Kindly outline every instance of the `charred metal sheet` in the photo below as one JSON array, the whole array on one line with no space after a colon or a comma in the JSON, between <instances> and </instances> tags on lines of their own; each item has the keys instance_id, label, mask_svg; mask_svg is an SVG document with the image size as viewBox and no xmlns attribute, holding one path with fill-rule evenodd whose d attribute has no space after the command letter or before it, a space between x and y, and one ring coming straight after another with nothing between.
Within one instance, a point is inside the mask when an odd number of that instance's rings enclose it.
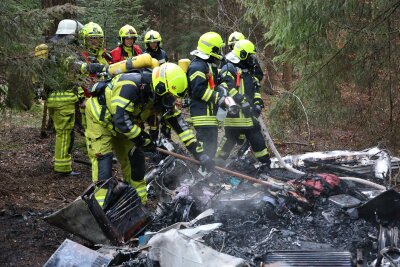
<instances>
[{"instance_id":1,"label":"charred metal sheet","mask_svg":"<svg viewBox=\"0 0 400 267\"><path fill-rule=\"evenodd\" d=\"M398 212L400 209L400 193L399 193L392 189L390 189L380 194L358 208L359 217L364 219L375 223L380 221L382 222L386 221L387 222L398 219L400 218L400 213Z\"/></svg>"},{"instance_id":2,"label":"charred metal sheet","mask_svg":"<svg viewBox=\"0 0 400 267\"><path fill-rule=\"evenodd\" d=\"M74 202L50 215L45 217L44 220L49 223L76 235L82 238L90 241L96 244L111 244L110 240L104 233L102 229L93 215L90 210L87 203L79 196Z\"/></svg>"},{"instance_id":3,"label":"charred metal sheet","mask_svg":"<svg viewBox=\"0 0 400 267\"><path fill-rule=\"evenodd\" d=\"M320 171L329 171L357 177L364 178L374 178L373 173L372 175L373 170L371 166L369 166L367 170L362 172L356 168L350 167L352 166L347 166L331 164L325 162L319 161L304 160L306 167L318 167L319 172ZM365 167L364 165L363 168Z\"/></svg>"},{"instance_id":4,"label":"charred metal sheet","mask_svg":"<svg viewBox=\"0 0 400 267\"><path fill-rule=\"evenodd\" d=\"M142 205L139 197L135 189L129 186L125 186L123 191L116 201L107 206L106 210L102 209L94 197L95 185L91 185L85 192L72 203L66 207L44 218L47 222L87 240L95 244L120 244L132 237L140 233L150 223L151 219L147 211Z\"/></svg>"},{"instance_id":5,"label":"charred metal sheet","mask_svg":"<svg viewBox=\"0 0 400 267\"><path fill-rule=\"evenodd\" d=\"M326 170L334 171L363 178L374 177L382 179L386 177L390 171L396 170L400 170L400 158L396 157L390 157L388 153L384 150L382 150L376 147L375 147L361 151L352 151L344 150L320 152L313 152L297 155L288 155L282 158L284 161L291 166L303 168L309 166L317 166ZM276 168L280 166L279 162L273 157L271 167Z\"/></svg>"},{"instance_id":6,"label":"charred metal sheet","mask_svg":"<svg viewBox=\"0 0 400 267\"><path fill-rule=\"evenodd\" d=\"M63 267L68 266L91 267L104 267L108 266L113 259L109 256L101 254L84 246L70 240L67 238L53 254L44 265L44 267Z\"/></svg>"},{"instance_id":7,"label":"charred metal sheet","mask_svg":"<svg viewBox=\"0 0 400 267\"><path fill-rule=\"evenodd\" d=\"M267 264L277 263L282 264L280 266L299 266L316 267L329 266L342 267L346 266L350 267L353 266L351 253L347 251L341 251L321 250L309 251L299 250L297 251L268 251L263 257L263 266L270 266Z\"/></svg>"},{"instance_id":8,"label":"charred metal sheet","mask_svg":"<svg viewBox=\"0 0 400 267\"><path fill-rule=\"evenodd\" d=\"M336 195L329 197L329 201L337 205L342 208L350 208L358 206L361 202L360 200L356 198L349 195L343 194L338 194L340 195Z\"/></svg>"}]
</instances>

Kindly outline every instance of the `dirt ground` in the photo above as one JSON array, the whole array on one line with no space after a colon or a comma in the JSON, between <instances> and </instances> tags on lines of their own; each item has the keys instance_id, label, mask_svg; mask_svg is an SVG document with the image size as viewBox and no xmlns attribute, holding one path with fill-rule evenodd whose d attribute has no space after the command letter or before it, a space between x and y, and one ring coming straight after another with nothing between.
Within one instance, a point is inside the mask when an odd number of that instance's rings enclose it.
<instances>
[{"instance_id":1,"label":"dirt ground","mask_svg":"<svg viewBox=\"0 0 400 267\"><path fill-rule=\"evenodd\" d=\"M74 200L91 183L90 172L90 166L74 163L72 168L82 174L75 176L62 176L54 173L52 167L54 140L54 134L50 133L48 138L41 139L38 124L31 125L31 120L35 121L39 118L29 117L33 114L24 114L28 122L21 126L4 123L4 118L0 125L0 248L0 266L42 266L66 238L83 243L83 241L43 221L43 217L57 210L62 206ZM76 140L78 149L73 150L74 158L88 161L84 153L84 138L77 133ZM12 118L18 118L18 114Z\"/></svg>"}]
</instances>

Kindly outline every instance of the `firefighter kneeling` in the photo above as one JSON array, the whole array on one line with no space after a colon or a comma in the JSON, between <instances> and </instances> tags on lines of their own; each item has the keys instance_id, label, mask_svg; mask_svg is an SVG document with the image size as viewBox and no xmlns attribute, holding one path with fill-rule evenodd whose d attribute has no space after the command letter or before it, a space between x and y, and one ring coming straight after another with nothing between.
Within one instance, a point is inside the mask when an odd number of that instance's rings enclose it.
<instances>
[{"instance_id":1,"label":"firefighter kneeling","mask_svg":"<svg viewBox=\"0 0 400 267\"><path fill-rule=\"evenodd\" d=\"M184 95L188 85L185 73L178 65L171 63L167 63L153 69L143 69L139 71L117 75L109 83L99 82L92 87L92 96L87 102L86 109L87 127L86 136L88 153L92 162L92 178L94 182L112 177L112 160L114 152L121 165L124 181L135 188L143 203L147 200L146 184L144 179L145 171L145 162L144 151L154 151L155 147L148 133L140 128L140 122L146 121L149 116L155 113L162 115L166 122L177 134L186 147L205 168L212 168L214 162L202 150L195 137L193 132L181 116L181 112L175 108L175 97L180 97ZM106 197L109 188L100 188L95 196L101 206L107 201Z\"/></svg>"}]
</instances>

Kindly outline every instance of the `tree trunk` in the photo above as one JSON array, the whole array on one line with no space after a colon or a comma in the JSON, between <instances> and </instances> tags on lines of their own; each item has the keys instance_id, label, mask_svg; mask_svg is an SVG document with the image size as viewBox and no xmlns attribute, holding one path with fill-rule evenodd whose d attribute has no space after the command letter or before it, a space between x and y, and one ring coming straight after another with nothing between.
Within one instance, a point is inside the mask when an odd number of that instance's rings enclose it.
<instances>
[{"instance_id":1,"label":"tree trunk","mask_svg":"<svg viewBox=\"0 0 400 267\"><path fill-rule=\"evenodd\" d=\"M76 5L76 0L41 0L41 8L44 9L49 8L54 6L67 4ZM57 26L60 20L58 19L54 19L53 26L48 29L45 33L45 39L48 40L55 32L57 28ZM73 18L73 15L67 13L63 15L64 19L69 19Z\"/></svg>"},{"instance_id":2,"label":"tree trunk","mask_svg":"<svg viewBox=\"0 0 400 267\"><path fill-rule=\"evenodd\" d=\"M292 65L287 63L283 64L283 78L282 76L283 82L283 86L286 91L290 91L291 90L292 80Z\"/></svg>"},{"instance_id":3,"label":"tree trunk","mask_svg":"<svg viewBox=\"0 0 400 267\"><path fill-rule=\"evenodd\" d=\"M276 82L276 72L272 65L273 64L269 65L268 62L272 62L272 60L274 56L273 49L274 49L272 46L268 45L265 49L265 61L264 76L263 83L267 94L272 95L274 92L274 86Z\"/></svg>"}]
</instances>

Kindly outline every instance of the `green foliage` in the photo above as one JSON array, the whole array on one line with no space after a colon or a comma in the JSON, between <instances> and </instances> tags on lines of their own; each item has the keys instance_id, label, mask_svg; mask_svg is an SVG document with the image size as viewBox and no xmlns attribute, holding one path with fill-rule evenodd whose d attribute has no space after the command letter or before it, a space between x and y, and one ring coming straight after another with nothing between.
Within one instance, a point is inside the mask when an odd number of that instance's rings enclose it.
<instances>
[{"instance_id":1,"label":"green foliage","mask_svg":"<svg viewBox=\"0 0 400 267\"><path fill-rule=\"evenodd\" d=\"M383 136L398 131L396 122L400 117L400 109L397 104L400 92L399 83L399 72L396 65L400 57L399 52L400 2L383 0L366 1L352 0L330 1L309 0L283 1L247 1L243 2L247 9L245 17L249 20L258 19L265 28L265 39L274 47L277 54L275 62L292 64L299 78L294 86L296 94L301 98L312 121L320 126L341 127L356 126L360 128L366 127L365 135ZM276 102L272 113L286 123L297 122L298 118L297 111L286 97Z\"/></svg>"},{"instance_id":2,"label":"green foliage","mask_svg":"<svg viewBox=\"0 0 400 267\"><path fill-rule=\"evenodd\" d=\"M78 5L86 9L85 13L77 18L83 25L91 21L99 24L103 29L105 36L105 46L111 50L116 47L119 41L118 32L121 27L128 24L135 28L140 36L137 42L143 48L143 43L144 31L148 22L148 18L144 13L142 0L99 0L101 1L93 0L77 0Z\"/></svg>"},{"instance_id":3,"label":"green foliage","mask_svg":"<svg viewBox=\"0 0 400 267\"><path fill-rule=\"evenodd\" d=\"M32 98L33 94L32 89L32 75L37 72L38 63L34 59L34 47L39 44L45 42L44 32L53 25L54 19L62 18L64 14L75 14L81 11L80 9L69 4L50 8L44 10L40 9L40 2L33 0L22 1L16 0L0 1L0 34L3 38L0 38L0 85L6 84L9 88L7 96L2 96L0 91L0 98L7 98L6 105L13 107L17 107L25 109L29 109L32 104Z\"/></svg>"},{"instance_id":4,"label":"green foliage","mask_svg":"<svg viewBox=\"0 0 400 267\"><path fill-rule=\"evenodd\" d=\"M200 13L204 13L204 10L207 6L194 1L189 1L187 0L178 2L172 1L149 0L144 2L144 11L149 19L149 22L146 28L159 31L163 39L163 46L169 55L170 61L177 61L182 58L189 57L189 52L196 48L198 39L201 34L210 30L210 25L199 20Z\"/></svg>"}]
</instances>

